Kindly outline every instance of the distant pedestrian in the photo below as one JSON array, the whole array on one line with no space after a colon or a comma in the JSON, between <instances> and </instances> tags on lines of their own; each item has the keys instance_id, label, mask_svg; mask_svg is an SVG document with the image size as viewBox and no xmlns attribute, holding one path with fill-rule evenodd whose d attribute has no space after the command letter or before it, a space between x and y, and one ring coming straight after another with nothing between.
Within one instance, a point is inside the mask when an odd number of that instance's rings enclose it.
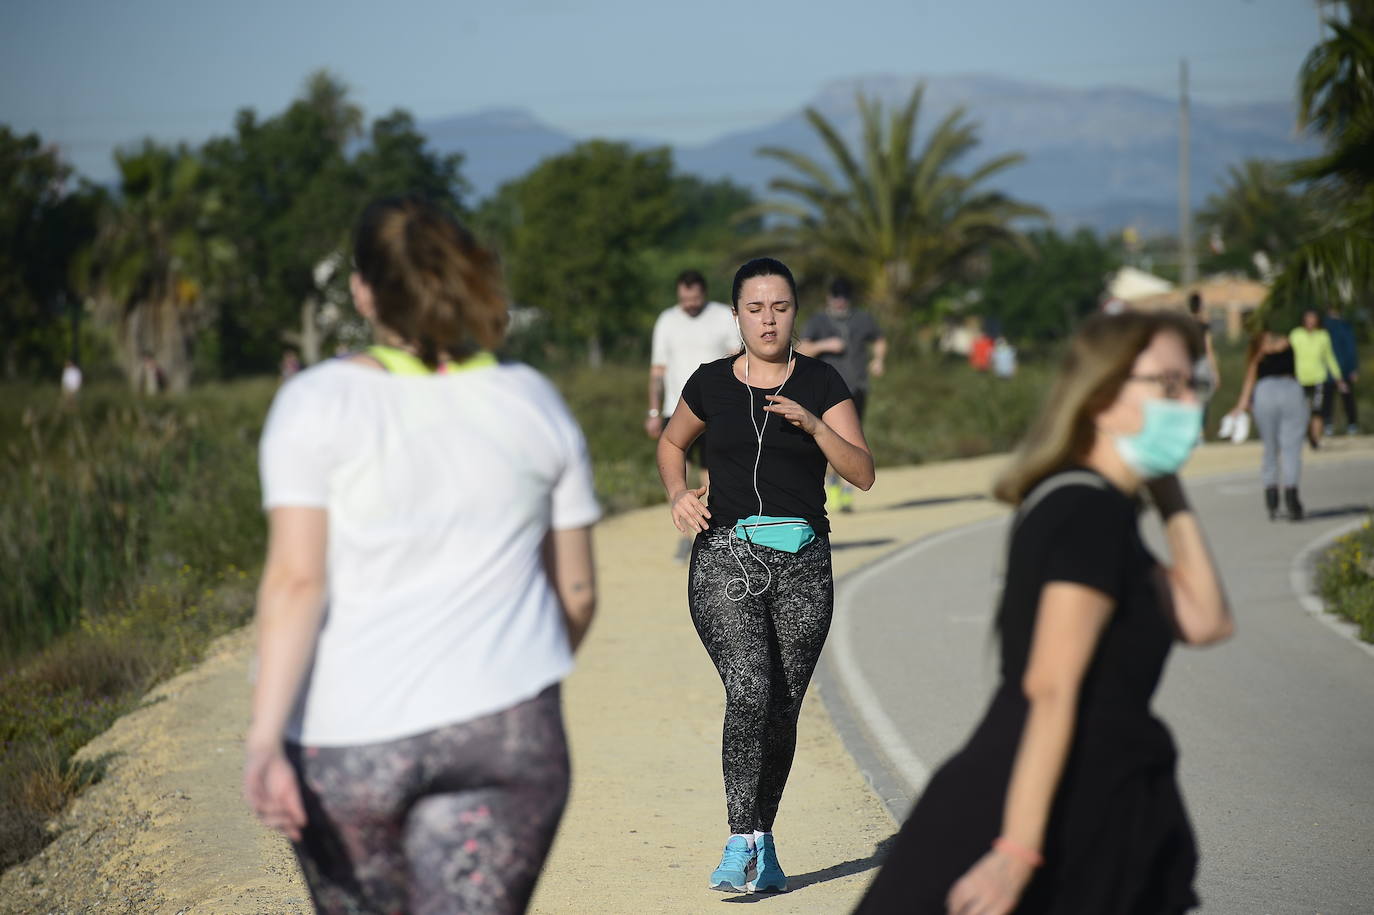
<instances>
[{"instance_id":1,"label":"distant pedestrian","mask_svg":"<svg viewBox=\"0 0 1374 915\"><path fill-rule=\"evenodd\" d=\"M644 423L645 433L655 441L661 436L680 400L682 389L687 379L701 365L740 350L740 340L730 306L707 299L707 279L697 270L685 270L676 277L676 304L662 312L655 321L652 337L647 416ZM703 460L704 442L698 440L689 451L688 461L699 469L698 487L709 488L709 475ZM683 538L678 545L676 559L686 562L691 550L691 538Z\"/></svg>"},{"instance_id":2,"label":"distant pedestrian","mask_svg":"<svg viewBox=\"0 0 1374 915\"><path fill-rule=\"evenodd\" d=\"M494 359L509 313L497 259L437 205L411 197L382 199L366 208L355 231L352 297L379 343L363 353L318 364L281 385L261 441L261 471L270 538L257 607L258 671L246 744L244 796L263 823L290 837L318 912L520 913L528 903L565 805L570 779L559 686L590 623L595 601L590 527L599 515L584 436L551 383L531 368Z\"/></svg>"},{"instance_id":3,"label":"distant pedestrian","mask_svg":"<svg viewBox=\"0 0 1374 915\"><path fill-rule=\"evenodd\" d=\"M976 334L965 321L949 316L945 321L938 340L938 347L943 356L950 361L968 359Z\"/></svg>"},{"instance_id":4,"label":"distant pedestrian","mask_svg":"<svg viewBox=\"0 0 1374 915\"><path fill-rule=\"evenodd\" d=\"M73 360L67 360L64 364L60 383L63 399L68 402L74 402L80 392L83 382L83 374L78 365Z\"/></svg>"},{"instance_id":5,"label":"distant pedestrian","mask_svg":"<svg viewBox=\"0 0 1374 915\"><path fill-rule=\"evenodd\" d=\"M164 387L164 376L161 368L152 353L144 352L141 357L135 381L135 387L136 393L147 396L154 396L160 393Z\"/></svg>"},{"instance_id":6,"label":"distant pedestrian","mask_svg":"<svg viewBox=\"0 0 1374 915\"><path fill-rule=\"evenodd\" d=\"M1015 376L1018 366L1016 349L1005 336L998 336L992 355L992 371L995 376L1002 379L1010 379Z\"/></svg>"},{"instance_id":7,"label":"distant pedestrian","mask_svg":"<svg viewBox=\"0 0 1374 915\"><path fill-rule=\"evenodd\" d=\"M1296 378L1295 355L1288 337L1261 330L1252 340L1249 348L1246 372L1241 391L1231 416L1252 410L1263 444L1261 475L1266 510L1271 521L1278 517L1280 485L1283 492L1284 507L1291 521L1303 520L1304 512L1299 493L1303 442L1310 420L1310 407L1302 386Z\"/></svg>"},{"instance_id":8,"label":"distant pedestrian","mask_svg":"<svg viewBox=\"0 0 1374 915\"><path fill-rule=\"evenodd\" d=\"M1308 441L1314 449L1318 448L1323 430L1324 397L1328 378L1336 378L1336 385L1343 394L1348 388L1334 354L1330 335L1321 326L1320 314L1314 309L1307 309L1302 315L1302 325L1290 331L1289 338L1294 357L1296 377L1307 395L1310 415Z\"/></svg>"},{"instance_id":9,"label":"distant pedestrian","mask_svg":"<svg viewBox=\"0 0 1374 915\"><path fill-rule=\"evenodd\" d=\"M293 377L301 370L302 366L299 356L295 349L287 349L284 353L280 365L280 376L283 381L288 380Z\"/></svg>"},{"instance_id":10,"label":"distant pedestrian","mask_svg":"<svg viewBox=\"0 0 1374 915\"><path fill-rule=\"evenodd\" d=\"M772 831L794 755L801 704L828 633L833 606L833 582L823 484L826 462L864 490L873 485L874 469L850 391L834 367L792 350L797 288L788 267L770 258L757 258L738 268L731 297L744 352L701 365L686 382L680 405L658 443L658 464L675 528L694 537L687 597L693 624L722 681L726 700L722 753L729 838L708 886L722 892L777 892L787 888ZM709 508L703 501L704 488L690 489L685 471L685 452L704 432L711 485Z\"/></svg>"},{"instance_id":11,"label":"distant pedestrian","mask_svg":"<svg viewBox=\"0 0 1374 915\"><path fill-rule=\"evenodd\" d=\"M1175 774L1177 751L1166 727L1151 714L1150 703L1175 638L1201 645L1225 639L1233 628L1218 572L1176 473L1198 441L1202 419L1191 370L1202 350L1195 322L1178 314L1132 312L1086 319L1074 337L1038 421L994 490L998 498L1017 507L1009 537L1005 582L996 617L1002 676L985 715L967 743L934 774L893 844L888 859L857 909L858 913L1143 913L1179 913L1198 905L1192 886L1196 864L1194 839ZM1161 517L1170 562L1157 560L1141 539L1137 499L1147 492Z\"/></svg>"},{"instance_id":12,"label":"distant pedestrian","mask_svg":"<svg viewBox=\"0 0 1374 915\"><path fill-rule=\"evenodd\" d=\"M975 372L987 372L991 370L992 356L996 345L994 337L984 329L975 339L970 349L969 358L969 365Z\"/></svg>"},{"instance_id":13,"label":"distant pedestrian","mask_svg":"<svg viewBox=\"0 0 1374 915\"><path fill-rule=\"evenodd\" d=\"M797 351L834 367L850 390L860 421L865 417L870 377L881 377L885 372L887 342L879 326L868 312L853 307L853 286L846 278L837 277L830 284L824 311L814 314L804 326ZM853 487L832 468L827 477L827 506L844 512L853 511Z\"/></svg>"},{"instance_id":14,"label":"distant pedestrian","mask_svg":"<svg viewBox=\"0 0 1374 915\"><path fill-rule=\"evenodd\" d=\"M1202 312L1203 301L1200 293L1192 292L1188 299L1188 308L1191 315L1197 322L1202 335L1205 352L1194 367L1194 377L1207 388L1199 390L1202 397L1204 435L1207 425L1207 416L1212 394L1220 388L1221 374L1215 352L1211 323Z\"/></svg>"},{"instance_id":15,"label":"distant pedestrian","mask_svg":"<svg viewBox=\"0 0 1374 915\"><path fill-rule=\"evenodd\" d=\"M1359 356L1354 332L1349 322L1344 319L1339 308L1333 305L1329 308L1325 321L1325 325L1340 372L1339 378L1328 378L1327 389L1324 393L1324 409L1323 420L1327 434L1331 434L1334 415L1334 391L1337 381L1344 381L1346 387L1341 396L1346 422L1346 434L1353 435L1359 434L1355 386L1358 380Z\"/></svg>"}]
</instances>

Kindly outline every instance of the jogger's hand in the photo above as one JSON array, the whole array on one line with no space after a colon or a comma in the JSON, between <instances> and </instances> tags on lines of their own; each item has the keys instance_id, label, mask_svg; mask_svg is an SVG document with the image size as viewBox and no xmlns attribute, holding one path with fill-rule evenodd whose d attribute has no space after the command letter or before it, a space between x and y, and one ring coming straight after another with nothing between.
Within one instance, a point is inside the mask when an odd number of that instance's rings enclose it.
<instances>
[{"instance_id":1,"label":"jogger's hand","mask_svg":"<svg viewBox=\"0 0 1374 915\"><path fill-rule=\"evenodd\" d=\"M707 492L706 486L695 489L682 490L673 497L670 508L673 522L679 531L685 534L693 534L706 531L709 526L707 522L711 514L702 501Z\"/></svg>"},{"instance_id":2,"label":"jogger's hand","mask_svg":"<svg viewBox=\"0 0 1374 915\"><path fill-rule=\"evenodd\" d=\"M259 820L266 826L280 831L293 841L298 841L307 820L296 774L280 748L268 749L249 748L246 754L243 778L243 797Z\"/></svg>"}]
</instances>

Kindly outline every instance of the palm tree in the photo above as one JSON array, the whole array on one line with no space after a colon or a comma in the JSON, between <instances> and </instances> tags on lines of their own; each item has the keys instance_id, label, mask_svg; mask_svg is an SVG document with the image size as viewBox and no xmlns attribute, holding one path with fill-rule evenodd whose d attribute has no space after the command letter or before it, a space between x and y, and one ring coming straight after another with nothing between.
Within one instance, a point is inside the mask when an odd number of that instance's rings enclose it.
<instances>
[{"instance_id":1,"label":"palm tree","mask_svg":"<svg viewBox=\"0 0 1374 915\"><path fill-rule=\"evenodd\" d=\"M864 286L874 310L889 320L924 304L942 286L959 275L987 246L1000 243L1025 244L1013 221L1045 217L1042 210L981 186L986 180L1023 160L1019 152L998 156L965 175L954 172L954 165L978 144L977 129L960 107L943 118L917 152L915 137L924 87L918 84L907 102L885 120L882 102L857 95L861 123L861 149L854 154L833 124L812 107L803 114L820 136L838 169L838 178L812 158L792 150L769 146L758 151L791 167L799 176L774 179L769 188L796 199L762 203L762 213L785 217L769 240L799 255L806 270L816 273L840 272Z\"/></svg>"},{"instance_id":2,"label":"palm tree","mask_svg":"<svg viewBox=\"0 0 1374 915\"><path fill-rule=\"evenodd\" d=\"M1329 137L1341 134L1359 113L1374 110L1374 3L1369 0L1351 0L1346 4L1349 22L1326 21L1332 35L1314 48L1303 62L1299 75L1299 126L1314 128L1319 133Z\"/></svg>"},{"instance_id":3,"label":"palm tree","mask_svg":"<svg viewBox=\"0 0 1374 915\"><path fill-rule=\"evenodd\" d=\"M1293 190L1288 174L1282 164L1251 158L1239 166L1231 165L1226 183L1220 192L1210 196L1197 216L1199 224L1221 242L1225 248L1211 259L1209 269L1242 270L1267 280L1265 265L1278 265L1313 231L1316 216L1311 195Z\"/></svg>"},{"instance_id":4,"label":"palm tree","mask_svg":"<svg viewBox=\"0 0 1374 915\"><path fill-rule=\"evenodd\" d=\"M205 185L200 160L183 146L172 150L147 140L140 148L115 153L121 181L118 198L107 210L84 272L100 320L113 327L122 366L135 388L143 381L144 357L151 356L162 371L169 390L182 391L190 384L193 335L207 324L210 312L205 289L215 262L233 256L225 243L207 232L208 217L216 198Z\"/></svg>"},{"instance_id":5,"label":"palm tree","mask_svg":"<svg viewBox=\"0 0 1374 915\"><path fill-rule=\"evenodd\" d=\"M1327 21L1332 34L1308 54L1299 76L1299 120L1327 140L1324 155L1293 164L1289 174L1294 180L1312 182L1331 202L1322 225L1289 257L1271 293L1269 305L1289 312L1316 303L1336 302L1357 303L1374 298L1374 2L1370 0L1346 0L1347 22Z\"/></svg>"}]
</instances>

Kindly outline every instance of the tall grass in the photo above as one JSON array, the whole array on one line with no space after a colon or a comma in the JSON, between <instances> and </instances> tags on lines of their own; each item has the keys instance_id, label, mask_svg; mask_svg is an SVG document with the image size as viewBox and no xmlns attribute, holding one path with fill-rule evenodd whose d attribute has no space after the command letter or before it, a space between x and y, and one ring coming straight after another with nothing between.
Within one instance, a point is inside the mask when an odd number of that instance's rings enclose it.
<instances>
[{"instance_id":1,"label":"tall grass","mask_svg":"<svg viewBox=\"0 0 1374 915\"><path fill-rule=\"evenodd\" d=\"M0 474L0 568L0 630L5 634L0 656L9 657L44 646L82 618L128 606L143 583L159 580L184 567L212 576L230 564L248 565L263 547L262 526L258 511L254 448L273 385L259 382L206 388L179 400L133 400L114 387L93 391L69 408L48 392L10 391L0 406L0 441L5 457Z\"/></svg>"},{"instance_id":2,"label":"tall grass","mask_svg":"<svg viewBox=\"0 0 1374 915\"><path fill-rule=\"evenodd\" d=\"M208 387L177 400L135 400L117 388L95 388L68 406L47 390L8 387L0 401L0 591L0 869L29 856L47 841L46 821L82 786L100 775L99 765L73 765L73 752L135 704L151 685L197 659L210 640L248 620L255 566L264 548L253 453L273 385L267 381Z\"/></svg>"}]
</instances>

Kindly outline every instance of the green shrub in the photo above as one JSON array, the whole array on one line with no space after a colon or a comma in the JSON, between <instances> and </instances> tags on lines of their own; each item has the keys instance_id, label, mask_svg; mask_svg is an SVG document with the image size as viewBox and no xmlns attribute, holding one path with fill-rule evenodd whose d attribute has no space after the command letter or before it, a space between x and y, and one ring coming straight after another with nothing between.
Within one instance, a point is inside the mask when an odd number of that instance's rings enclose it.
<instances>
[{"instance_id":1,"label":"green shrub","mask_svg":"<svg viewBox=\"0 0 1374 915\"><path fill-rule=\"evenodd\" d=\"M1318 591L1328 610L1355 624L1359 629L1360 638L1368 642L1374 642L1374 520L1367 522L1355 531L1338 538L1322 555L1318 561L1316 580Z\"/></svg>"}]
</instances>

